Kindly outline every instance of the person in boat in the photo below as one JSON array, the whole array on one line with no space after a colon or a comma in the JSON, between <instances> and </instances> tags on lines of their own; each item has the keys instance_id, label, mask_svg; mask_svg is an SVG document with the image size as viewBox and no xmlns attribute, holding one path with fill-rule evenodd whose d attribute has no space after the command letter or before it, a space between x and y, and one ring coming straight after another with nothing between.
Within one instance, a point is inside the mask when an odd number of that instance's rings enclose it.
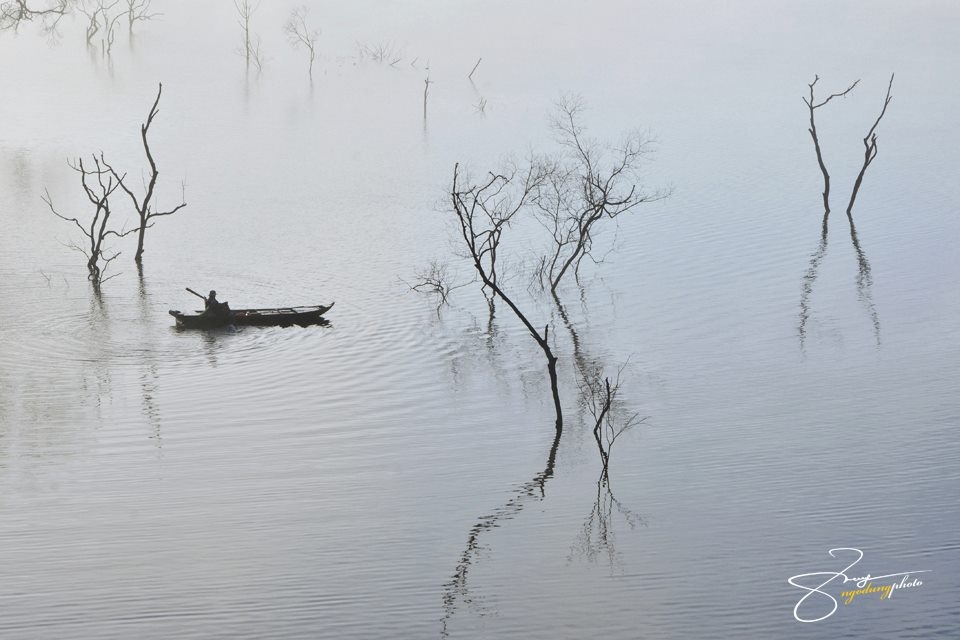
<instances>
[{"instance_id":1,"label":"person in boat","mask_svg":"<svg viewBox=\"0 0 960 640\"><path fill-rule=\"evenodd\" d=\"M216 298L216 290L211 290L205 300L205 306L204 315L219 317L227 317L230 313L228 302L219 302Z\"/></svg>"}]
</instances>

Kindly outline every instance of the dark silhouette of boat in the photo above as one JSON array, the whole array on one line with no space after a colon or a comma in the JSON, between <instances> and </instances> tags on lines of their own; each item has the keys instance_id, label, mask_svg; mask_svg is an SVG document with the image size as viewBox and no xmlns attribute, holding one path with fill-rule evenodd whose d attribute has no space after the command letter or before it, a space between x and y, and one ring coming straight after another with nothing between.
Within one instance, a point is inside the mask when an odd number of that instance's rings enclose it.
<instances>
[{"instance_id":1,"label":"dark silhouette of boat","mask_svg":"<svg viewBox=\"0 0 960 640\"><path fill-rule=\"evenodd\" d=\"M334 303L328 305L305 306L278 308L244 309L230 310L226 313L210 314L200 313L188 314L175 310L169 310L169 314L175 318L177 327L203 329L230 326L307 326L326 323L323 315L333 307Z\"/></svg>"}]
</instances>

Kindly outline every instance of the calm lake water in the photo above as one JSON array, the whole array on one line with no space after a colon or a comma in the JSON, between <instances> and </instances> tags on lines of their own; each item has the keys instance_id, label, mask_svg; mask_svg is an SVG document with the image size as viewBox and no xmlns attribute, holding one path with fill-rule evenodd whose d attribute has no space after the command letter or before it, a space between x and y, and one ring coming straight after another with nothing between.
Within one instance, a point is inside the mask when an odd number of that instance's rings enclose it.
<instances>
[{"instance_id":1,"label":"calm lake water","mask_svg":"<svg viewBox=\"0 0 960 640\"><path fill-rule=\"evenodd\" d=\"M161 16L128 34L123 21L111 57L85 46L83 16L66 19L52 42L31 26L0 37L0 503L0 638L184 638L950 638L960 630L960 440L960 324L960 139L957 127L960 6L950 2L439 2L311 3L310 19L323 29L312 83L305 53L287 44L281 27L296 3L265 1L252 18L265 58L262 71L245 70L232 3L156 0ZM674 188L671 198L641 207L600 239L615 252L560 291L570 326L521 270L508 284L538 324L552 323L567 425L558 443L542 355L505 307L492 320L476 285L458 289L443 310L405 285L432 259L448 260L459 282L471 279L470 265L457 260L445 197L456 161L481 176L508 155L555 149L548 119L555 100L570 92L584 96L589 134L606 140L634 127L651 131L659 148L643 172L647 186ZM134 178L144 170L139 132L160 81L164 92L150 136L160 170L160 205L177 204L183 181L188 207L149 230L142 279L128 237L100 300L93 296L71 226L53 217L40 198L44 189L71 215L85 214L81 189L65 159L100 151ZM215 289L235 307L336 303L327 327L177 332L166 310L197 308L186 288ZM598 485L600 463L578 394L574 363L580 357L624 370L624 402L647 419L616 442L609 486ZM863 550L849 577L925 571L918 587L860 597L817 624L793 619L802 591L787 580L802 573L841 570L855 558L837 547ZM827 243L822 243L822 186L801 98L817 73L824 97L862 79L855 91L816 112L834 196ZM843 210L892 71L894 98L878 129L879 148L854 210L856 246ZM538 247L533 228L510 237L511 261L521 266ZM393 51L395 66L360 55L363 45ZM830 602L814 593L801 617L827 614Z\"/></svg>"}]
</instances>

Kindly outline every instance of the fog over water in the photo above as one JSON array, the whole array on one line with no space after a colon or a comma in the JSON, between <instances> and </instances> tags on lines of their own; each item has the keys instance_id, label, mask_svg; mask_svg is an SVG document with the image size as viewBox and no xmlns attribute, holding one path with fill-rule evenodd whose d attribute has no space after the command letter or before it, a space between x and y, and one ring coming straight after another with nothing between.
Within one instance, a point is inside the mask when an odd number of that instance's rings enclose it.
<instances>
[{"instance_id":1,"label":"fog over water","mask_svg":"<svg viewBox=\"0 0 960 640\"><path fill-rule=\"evenodd\" d=\"M69 14L52 39L30 24L0 39L0 637L37 639L215 638L950 638L960 626L958 387L960 383L960 163L957 4L946 2L443 2L436 0L309 3L308 20L321 30L312 81L306 52L288 44L282 26L297 3L267 0L252 15L264 60L246 69L233 3L154 0L155 19L128 28L122 19L110 55L84 41L85 16ZM588 135L611 142L636 129L657 141L641 172L643 186L672 193L622 216L597 237L597 255L610 254L558 289L562 307L531 283L544 229L528 221L504 234L505 284L538 327L550 323L566 426L558 441L543 354L503 303L492 319L477 282L455 289L445 307L408 286L431 260L446 261L456 283L474 278L457 240L449 193L455 162L479 178L511 156L558 152L550 117L558 98L581 95ZM121 251L98 298L88 281L77 228L54 217L41 199L46 189L60 211L88 215L79 181L66 160L101 152L138 185L146 166L139 133L161 81L164 91L150 133L161 207L188 206L147 231L142 277L133 263L134 239L110 240ZM183 288L216 291L235 308L336 303L327 326L179 331L166 311L203 305ZM793 609L805 592L787 582L792 575L841 570L856 557L838 547L863 550L849 577L923 571L922 585L844 602L836 583L837 612L818 623L800 623ZM624 410L646 419L617 440L606 485L575 371L583 361L622 371ZM832 180L831 213L825 235L822 185L803 98L818 73L818 98L859 85L816 112L818 135ZM844 210L892 72L892 97L850 223ZM137 223L126 201L113 214L128 230ZM814 596L803 611L815 618L831 607Z\"/></svg>"}]
</instances>

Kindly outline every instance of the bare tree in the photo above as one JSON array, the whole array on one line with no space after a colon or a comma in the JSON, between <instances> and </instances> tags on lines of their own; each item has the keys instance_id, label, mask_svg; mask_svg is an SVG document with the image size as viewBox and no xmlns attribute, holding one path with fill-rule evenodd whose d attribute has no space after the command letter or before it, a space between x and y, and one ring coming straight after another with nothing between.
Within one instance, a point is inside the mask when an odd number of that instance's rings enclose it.
<instances>
[{"instance_id":1,"label":"bare tree","mask_svg":"<svg viewBox=\"0 0 960 640\"><path fill-rule=\"evenodd\" d=\"M69 11L73 0L39 0L35 1L25 0L10 0L0 2L0 31L5 30L17 31L22 24L35 21L41 25L41 29L49 33L53 33L60 21Z\"/></svg>"},{"instance_id":2,"label":"bare tree","mask_svg":"<svg viewBox=\"0 0 960 640\"><path fill-rule=\"evenodd\" d=\"M439 316L441 308L448 303L449 296L452 291L467 286L471 282L455 283L453 277L449 272L449 265L445 262L431 260L428 266L415 274L415 284L411 284L401 279L413 291L420 293L436 295L437 305L436 310Z\"/></svg>"},{"instance_id":3,"label":"bare tree","mask_svg":"<svg viewBox=\"0 0 960 640\"><path fill-rule=\"evenodd\" d=\"M134 24L138 22L151 20L155 17L163 15L159 13L153 13L150 11L152 0L126 0L127 9L126 14L128 22L128 30L132 33Z\"/></svg>"},{"instance_id":4,"label":"bare tree","mask_svg":"<svg viewBox=\"0 0 960 640\"><path fill-rule=\"evenodd\" d=\"M815 120L815 110L824 106L835 98L845 97L859 84L859 79L854 82L844 91L830 95L818 103L814 94L814 88L820 78L816 74L814 81L808 84L809 90L809 98L803 97L804 102L808 107L810 123L808 130L814 142L817 160L822 174L824 183L823 198L825 212L829 215L830 176L825 165L823 158Z\"/></svg>"},{"instance_id":5,"label":"bare tree","mask_svg":"<svg viewBox=\"0 0 960 640\"><path fill-rule=\"evenodd\" d=\"M610 457L616 440L626 431L643 421L639 417L639 413L628 413L620 400L621 384L621 376L625 366L620 367L613 383L605 374L602 367L598 365L580 373L581 401L594 420L593 434L602 463L601 482L608 482Z\"/></svg>"},{"instance_id":6,"label":"bare tree","mask_svg":"<svg viewBox=\"0 0 960 640\"><path fill-rule=\"evenodd\" d=\"M181 198L181 203L169 210L161 211L156 203L155 192L159 171L149 145L148 136L149 129L158 112L158 106L162 91L162 82L158 87L158 92L147 118L146 122L142 124L140 129L143 148L150 168L150 175L144 186L145 190L143 197L139 197L130 189L125 181L124 176L120 176L115 169L104 161L104 165L117 181L118 185L129 197L139 217L138 238L135 262L140 266L144 250L144 241L146 229L153 226L152 220L158 217L172 215L187 205L185 199Z\"/></svg>"},{"instance_id":7,"label":"bare tree","mask_svg":"<svg viewBox=\"0 0 960 640\"><path fill-rule=\"evenodd\" d=\"M558 432L562 431L563 419L558 387L556 359L549 344L549 323L540 332L500 285L498 271L498 254L503 232L520 210L529 204L544 181L547 168L532 159L524 170L511 167L500 173L489 173L487 178L480 183L464 185L460 183L459 164L455 164L451 192L452 209L456 216L461 237L469 259L474 267L490 302L495 298L502 300L525 327L546 357L547 367L556 414L555 428Z\"/></svg>"},{"instance_id":8,"label":"bare tree","mask_svg":"<svg viewBox=\"0 0 960 640\"><path fill-rule=\"evenodd\" d=\"M115 14L111 14L111 10L118 5L120 0L113 0L113 2L105 2L105 0L80 0L79 11L87 17L86 40L88 46L93 46L93 40L97 33L102 33L100 44L102 53L107 55L111 53L116 36L116 27L124 12L120 10Z\"/></svg>"},{"instance_id":9,"label":"bare tree","mask_svg":"<svg viewBox=\"0 0 960 640\"><path fill-rule=\"evenodd\" d=\"M568 272L578 276L582 260L588 257L597 262L603 260L593 255L594 242L602 220L612 220L644 203L662 199L668 195L666 191L645 192L639 183L640 161L651 152L651 140L637 132L626 135L618 146L603 146L586 138L580 117L585 107L580 98L566 98L559 101L553 124L564 153L554 160L554 165L535 200L541 224L553 235L550 255L543 256L539 271L542 281L554 292Z\"/></svg>"},{"instance_id":10,"label":"bare tree","mask_svg":"<svg viewBox=\"0 0 960 640\"><path fill-rule=\"evenodd\" d=\"M863 138L864 152L864 161L855 182L846 211L849 218L852 214L852 210L866 171L877 155L877 137L876 130L881 120L885 114L888 106L892 99L891 93L894 74L891 74L882 110L865 137Z\"/></svg>"},{"instance_id":11,"label":"bare tree","mask_svg":"<svg viewBox=\"0 0 960 640\"><path fill-rule=\"evenodd\" d=\"M55 207L48 191L41 196L54 215L65 221L74 223L81 231L86 239L85 247L72 242L68 246L84 254L87 259L88 278L96 287L112 277L105 277L106 270L110 263L119 256L120 252L111 253L103 243L110 235L119 238L134 232L136 228L125 231L118 231L110 227L111 209L110 198L121 183L122 177L118 177L111 171L107 169L101 155L100 159L93 155L93 168L89 169L85 166L82 158L67 164L80 174L82 187L87 198L94 208L93 216L82 222L78 217L69 217L60 213Z\"/></svg>"},{"instance_id":12,"label":"bare tree","mask_svg":"<svg viewBox=\"0 0 960 640\"><path fill-rule=\"evenodd\" d=\"M112 51L112 47L115 41L116 35L116 28L119 21L123 15L121 11L116 14L109 17L105 10L103 13L103 17L105 28L105 38L101 45L106 55L110 55Z\"/></svg>"},{"instance_id":13,"label":"bare tree","mask_svg":"<svg viewBox=\"0 0 960 640\"><path fill-rule=\"evenodd\" d=\"M245 58L247 69L252 62L256 65L258 69L262 69L262 64L263 60L260 45L260 38L251 31L251 21L253 13L259 8L259 3L255 4L251 3L250 0L233 0L238 16L238 23L241 27L243 40L240 51Z\"/></svg>"},{"instance_id":14,"label":"bare tree","mask_svg":"<svg viewBox=\"0 0 960 640\"><path fill-rule=\"evenodd\" d=\"M301 6L293 10L284 27L284 31L292 45L296 47L302 46L306 48L309 56L309 74L312 79L312 72L314 63L316 56L316 47L320 34L320 30L310 28L307 23L307 17L310 10L305 6Z\"/></svg>"},{"instance_id":15,"label":"bare tree","mask_svg":"<svg viewBox=\"0 0 960 640\"><path fill-rule=\"evenodd\" d=\"M85 2L81 2L79 6L79 11L85 15L87 19L86 34L86 42L88 46L93 46L93 39L100 28L99 15L99 5L94 5L88 9Z\"/></svg>"}]
</instances>

